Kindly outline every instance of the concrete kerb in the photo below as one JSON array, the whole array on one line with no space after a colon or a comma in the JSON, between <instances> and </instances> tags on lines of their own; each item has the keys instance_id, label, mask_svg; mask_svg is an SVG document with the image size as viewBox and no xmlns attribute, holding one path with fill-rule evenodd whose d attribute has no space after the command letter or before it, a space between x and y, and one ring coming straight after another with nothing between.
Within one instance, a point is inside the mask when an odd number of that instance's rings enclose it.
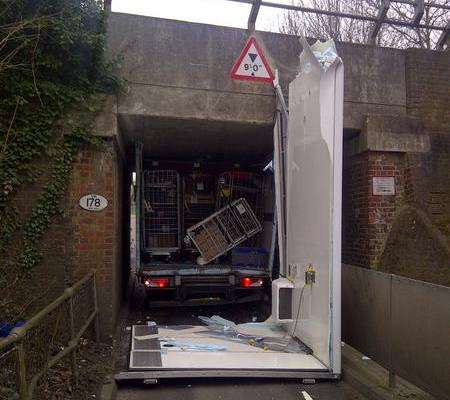
<instances>
[{"instance_id":1,"label":"concrete kerb","mask_svg":"<svg viewBox=\"0 0 450 400\"><path fill-rule=\"evenodd\" d=\"M105 382L102 387L100 394L100 400L115 400L117 395L117 385L115 381L114 376L113 374L106 376Z\"/></svg>"},{"instance_id":2,"label":"concrete kerb","mask_svg":"<svg viewBox=\"0 0 450 400\"><path fill-rule=\"evenodd\" d=\"M114 372L106 376L102 387L100 393L100 400L115 400L117 396L118 387L115 378L115 373L117 365L117 355L120 354L121 336L122 331L124 322L126 322L128 318L129 310L129 305L127 301L126 303L122 305L118 314L116 327L113 340L113 355L112 366ZM130 279L129 286L133 284L134 279Z\"/></svg>"},{"instance_id":3,"label":"concrete kerb","mask_svg":"<svg viewBox=\"0 0 450 400\"><path fill-rule=\"evenodd\" d=\"M342 379L348 384L353 387L356 391L364 396L370 400L393 400L393 395L389 391L378 386L376 383L372 382L361 374L359 373L353 368L346 366L344 360L344 366L342 375Z\"/></svg>"},{"instance_id":4,"label":"concrete kerb","mask_svg":"<svg viewBox=\"0 0 450 400\"><path fill-rule=\"evenodd\" d=\"M342 348L342 355L343 371L342 376L343 380L364 396L371 400L391 400L399 399L431 400L435 398L409 382L399 377L396 380L396 388L388 388L388 371L369 358L360 353L355 349L345 343Z\"/></svg>"}]
</instances>

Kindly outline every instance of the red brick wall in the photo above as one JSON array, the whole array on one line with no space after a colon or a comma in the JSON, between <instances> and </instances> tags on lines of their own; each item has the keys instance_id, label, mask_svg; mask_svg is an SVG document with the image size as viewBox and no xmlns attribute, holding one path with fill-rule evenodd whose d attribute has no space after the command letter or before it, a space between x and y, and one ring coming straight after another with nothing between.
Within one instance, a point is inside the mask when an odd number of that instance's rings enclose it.
<instances>
[{"instance_id":1,"label":"red brick wall","mask_svg":"<svg viewBox=\"0 0 450 400\"><path fill-rule=\"evenodd\" d=\"M369 242L369 266L378 267L378 261L393 223L396 211L404 201L404 189L405 185L404 176L404 155L400 153L392 153L370 152L368 155L368 179L369 183L368 200L368 220ZM395 195L374 195L372 182L374 177L394 177L395 183Z\"/></svg>"},{"instance_id":2,"label":"red brick wall","mask_svg":"<svg viewBox=\"0 0 450 400\"><path fill-rule=\"evenodd\" d=\"M430 137L431 151L424 153L366 152L344 158L343 185L343 262L373 267L419 279L445 284L443 269L448 264L441 260L449 259L450 233L450 59L447 53L410 49L405 52L407 114L419 119ZM395 176L396 196L373 196L372 191L372 176ZM407 250L418 248L422 250L414 252Z\"/></svg>"},{"instance_id":3,"label":"red brick wall","mask_svg":"<svg viewBox=\"0 0 450 400\"><path fill-rule=\"evenodd\" d=\"M368 153L362 153L349 158L344 158L343 171L343 192L342 229L343 233L342 244L342 259L344 263L366 266L370 264L369 253L368 204L369 183L368 172Z\"/></svg>"},{"instance_id":4,"label":"red brick wall","mask_svg":"<svg viewBox=\"0 0 450 400\"><path fill-rule=\"evenodd\" d=\"M64 288L82 277L91 269L96 269L99 294L99 304L101 312L101 326L104 333L109 334L114 326L123 292L123 271L126 260L123 256L123 249L126 245L123 240L123 199L127 192L124 186L124 165L116 144L112 139L105 139L102 146L86 146L76 157L67 194L61 203L61 213L55 216L42 238L40 248L43 254L43 261L31 271L28 278L15 285L12 300L17 310L13 311L14 315L30 316L61 294ZM33 208L34 204L48 180L51 166L47 158L33 163L38 176L36 182L23 188L16 197L14 203L19 209L20 222L24 224ZM90 212L82 209L79 205L80 197L90 193L100 194L108 200L108 207L100 212ZM21 251L20 230L13 239L6 259L1 261L6 265L9 259Z\"/></svg>"},{"instance_id":5,"label":"red brick wall","mask_svg":"<svg viewBox=\"0 0 450 400\"><path fill-rule=\"evenodd\" d=\"M400 205L404 195L404 163L403 156L399 153L375 152L367 151L344 159L343 184L343 250L342 257L344 263L365 266L376 266L378 258L382 251L384 244L393 221L396 208ZM373 195L372 177L394 177L396 195L390 196Z\"/></svg>"},{"instance_id":6,"label":"red brick wall","mask_svg":"<svg viewBox=\"0 0 450 400\"><path fill-rule=\"evenodd\" d=\"M450 247L450 91L450 57L447 53L409 49L406 60L407 105L408 113L423 120L426 131L430 136L431 150L428 154L408 154L408 163L411 179L412 204L425 212L432 222L446 238Z\"/></svg>"},{"instance_id":7,"label":"red brick wall","mask_svg":"<svg viewBox=\"0 0 450 400\"><path fill-rule=\"evenodd\" d=\"M65 261L66 249L66 240L68 236L68 230L66 226L67 216L63 213L54 217L52 222L46 231L41 241L41 248L43 260L30 271L25 278L15 282L15 268L5 268L1 273L6 275L6 279L15 283L11 290L2 293L5 298L9 298L14 305L6 314L12 313L16 319L19 314L22 319L34 314L62 293L67 283L67 266ZM34 183L22 186L12 202L18 211L19 229L14 234L8 246L4 259L0 260L1 266L7 266L10 260L16 260L23 248L23 232L19 227L26 223L38 199L42 193L43 187L47 184L50 174L51 162L46 156L33 162L33 169L36 179Z\"/></svg>"},{"instance_id":8,"label":"red brick wall","mask_svg":"<svg viewBox=\"0 0 450 400\"><path fill-rule=\"evenodd\" d=\"M69 207L73 232L73 239L72 246L74 279L78 279L91 269L96 269L99 294L99 305L101 312L101 323L103 332L110 333L115 325L115 320L120 306L122 278L122 224L123 168L122 161L116 146L112 141L107 141L99 148L88 146L78 154L74 166L72 180L69 193ZM108 206L103 210L98 212L86 211L79 206L79 199L83 196L92 193L104 196L108 202Z\"/></svg>"},{"instance_id":9,"label":"red brick wall","mask_svg":"<svg viewBox=\"0 0 450 400\"><path fill-rule=\"evenodd\" d=\"M449 133L450 117L449 106L450 108L450 57L447 52L443 52L429 51L417 49L408 49L406 52L406 86L407 112L411 115L422 117L429 128L432 125L446 127L446 133Z\"/></svg>"}]
</instances>

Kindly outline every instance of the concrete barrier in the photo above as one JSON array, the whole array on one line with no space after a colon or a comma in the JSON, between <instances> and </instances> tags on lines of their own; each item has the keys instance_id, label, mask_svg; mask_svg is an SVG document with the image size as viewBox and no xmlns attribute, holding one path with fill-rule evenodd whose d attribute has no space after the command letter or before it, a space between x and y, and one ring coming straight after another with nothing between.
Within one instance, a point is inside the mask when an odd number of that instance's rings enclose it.
<instances>
[{"instance_id":1,"label":"concrete barrier","mask_svg":"<svg viewBox=\"0 0 450 400\"><path fill-rule=\"evenodd\" d=\"M343 265L342 274L342 336L344 341L371 358L390 371L392 376L398 375L406 379L439 399L449 399L450 389L450 288L348 265Z\"/></svg>"}]
</instances>

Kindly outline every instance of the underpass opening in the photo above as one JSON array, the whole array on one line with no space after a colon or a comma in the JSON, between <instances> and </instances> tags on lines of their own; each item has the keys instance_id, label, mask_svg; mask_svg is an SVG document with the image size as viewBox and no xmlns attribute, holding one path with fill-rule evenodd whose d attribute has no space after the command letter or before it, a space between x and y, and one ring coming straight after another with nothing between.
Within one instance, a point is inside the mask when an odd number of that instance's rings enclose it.
<instances>
[{"instance_id":1,"label":"underpass opening","mask_svg":"<svg viewBox=\"0 0 450 400\"><path fill-rule=\"evenodd\" d=\"M312 349L279 325L264 322L270 315L272 297L271 282L279 277L279 267L276 255L273 159L273 125L247 124L236 122L154 118L119 115L119 126L128 148L133 150L135 158L135 233L136 283L146 294L145 320L155 321L157 326L142 325L142 313L132 324L130 359L126 370L120 376L124 379L143 373L147 378L212 375L245 376L312 377L332 378L338 376L314 355ZM245 234L233 243L234 230L222 219L210 219L226 208L239 217L240 203L233 211L234 203L243 200L259 226L255 234ZM215 312L227 317L222 333L203 325L194 318L186 319L185 312L169 311L175 306L196 306L189 309L190 314L212 316ZM217 235L211 239L219 247L209 255L199 234L196 242L192 233L192 226L205 226L204 221L210 220L208 235ZM226 333L235 322L239 331L234 337ZM257 334L270 337L273 342L259 342ZM222 237L230 241L224 248L220 248ZM183 324L181 332L173 324L175 319L176 325ZM253 327L251 322L262 323ZM285 351L289 345L293 351ZM246 332L243 340L241 330Z\"/></svg>"}]
</instances>

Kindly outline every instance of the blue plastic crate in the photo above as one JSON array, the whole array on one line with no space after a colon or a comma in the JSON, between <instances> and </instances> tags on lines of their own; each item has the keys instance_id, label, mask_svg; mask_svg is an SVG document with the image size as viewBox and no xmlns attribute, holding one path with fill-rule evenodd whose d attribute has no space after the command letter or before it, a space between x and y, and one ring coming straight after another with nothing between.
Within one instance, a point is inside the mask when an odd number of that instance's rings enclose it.
<instances>
[{"instance_id":1,"label":"blue plastic crate","mask_svg":"<svg viewBox=\"0 0 450 400\"><path fill-rule=\"evenodd\" d=\"M266 249L262 248L244 247L237 247L232 250L232 265L237 268L266 269L268 264L268 257L269 253Z\"/></svg>"}]
</instances>

